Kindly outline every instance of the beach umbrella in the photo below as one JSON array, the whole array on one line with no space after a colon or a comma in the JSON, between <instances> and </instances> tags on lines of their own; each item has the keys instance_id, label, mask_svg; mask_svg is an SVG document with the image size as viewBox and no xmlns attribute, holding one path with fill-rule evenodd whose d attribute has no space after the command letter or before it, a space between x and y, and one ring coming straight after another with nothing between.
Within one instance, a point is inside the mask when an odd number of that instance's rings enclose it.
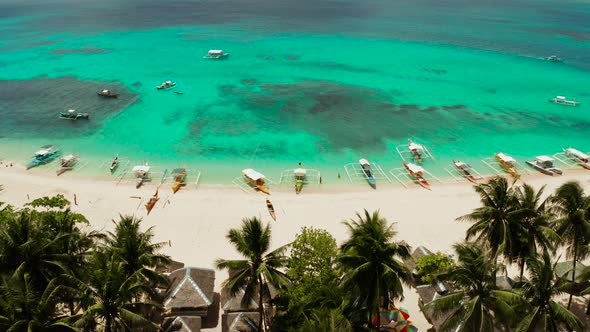
<instances>
[{"instance_id":1,"label":"beach umbrella","mask_svg":"<svg viewBox=\"0 0 590 332\"><path fill-rule=\"evenodd\" d=\"M401 319L405 319L399 309L395 307L392 307L388 309L384 308L380 308L378 315L372 315L370 319L374 326L388 326L391 322L395 322Z\"/></svg>"},{"instance_id":2,"label":"beach umbrella","mask_svg":"<svg viewBox=\"0 0 590 332\"><path fill-rule=\"evenodd\" d=\"M395 326L395 331L398 332L416 332L419 330L418 329L411 320L404 320L403 321L397 322L397 324Z\"/></svg>"},{"instance_id":3,"label":"beach umbrella","mask_svg":"<svg viewBox=\"0 0 590 332\"><path fill-rule=\"evenodd\" d=\"M408 319L410 315L408 310L405 308L400 308L399 311L402 316L403 316L404 320L407 320Z\"/></svg>"}]
</instances>

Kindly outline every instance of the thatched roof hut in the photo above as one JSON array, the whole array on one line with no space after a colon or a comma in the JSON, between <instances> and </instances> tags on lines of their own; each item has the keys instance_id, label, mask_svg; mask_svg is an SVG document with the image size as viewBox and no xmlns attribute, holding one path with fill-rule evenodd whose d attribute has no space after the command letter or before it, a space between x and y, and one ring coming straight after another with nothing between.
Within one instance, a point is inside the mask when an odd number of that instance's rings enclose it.
<instances>
[{"instance_id":1,"label":"thatched roof hut","mask_svg":"<svg viewBox=\"0 0 590 332\"><path fill-rule=\"evenodd\" d=\"M164 306L170 309L170 316L197 316L206 317L210 306L214 303L214 290L215 272L210 269L206 269L190 267L186 267L171 272L168 277L171 283L168 295L164 301Z\"/></svg>"}]
</instances>

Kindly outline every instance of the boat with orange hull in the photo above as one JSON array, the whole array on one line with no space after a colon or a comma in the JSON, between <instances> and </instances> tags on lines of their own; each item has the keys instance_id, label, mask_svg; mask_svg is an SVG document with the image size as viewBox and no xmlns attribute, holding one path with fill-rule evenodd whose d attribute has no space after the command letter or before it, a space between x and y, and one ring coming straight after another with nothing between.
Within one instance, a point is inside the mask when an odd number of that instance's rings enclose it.
<instances>
[{"instance_id":1,"label":"boat with orange hull","mask_svg":"<svg viewBox=\"0 0 590 332\"><path fill-rule=\"evenodd\" d=\"M421 144L418 144L414 142L410 139L408 139L408 148L409 150L413 156L415 161L418 162L422 162L423 160L424 148Z\"/></svg>"},{"instance_id":2,"label":"boat with orange hull","mask_svg":"<svg viewBox=\"0 0 590 332\"><path fill-rule=\"evenodd\" d=\"M242 170L242 174L244 178L248 181L248 183L254 187L259 191L264 193L270 195L269 189L266 184L265 181L266 177L262 174L254 170L249 168L250 169L246 169Z\"/></svg>"},{"instance_id":3,"label":"boat with orange hull","mask_svg":"<svg viewBox=\"0 0 590 332\"><path fill-rule=\"evenodd\" d=\"M471 182L476 183L476 181L481 179L481 177L473 174L474 172L471 166L463 162L459 161L452 160L454 166L459 172L462 176Z\"/></svg>"},{"instance_id":4,"label":"boat with orange hull","mask_svg":"<svg viewBox=\"0 0 590 332\"><path fill-rule=\"evenodd\" d=\"M498 152L495 156L496 161L498 162L503 169L513 177L518 180L521 176L518 171L516 167L516 160L510 156L505 154L501 152Z\"/></svg>"},{"instance_id":5,"label":"boat with orange hull","mask_svg":"<svg viewBox=\"0 0 590 332\"><path fill-rule=\"evenodd\" d=\"M566 148L568 149L563 149L564 154L569 158L577 163L577 164L586 169L590 169L590 157L589 155L578 150L573 148Z\"/></svg>"},{"instance_id":6,"label":"boat with orange hull","mask_svg":"<svg viewBox=\"0 0 590 332\"><path fill-rule=\"evenodd\" d=\"M159 199L158 193L159 189L157 189L155 193L146 204L145 206L147 210L147 214L149 215L151 211Z\"/></svg>"},{"instance_id":7,"label":"boat with orange hull","mask_svg":"<svg viewBox=\"0 0 590 332\"><path fill-rule=\"evenodd\" d=\"M174 184L172 185L172 189L173 193L176 193L181 187L185 185L186 172L186 168L177 168L172 171L172 175L174 176Z\"/></svg>"},{"instance_id":8,"label":"boat with orange hull","mask_svg":"<svg viewBox=\"0 0 590 332\"><path fill-rule=\"evenodd\" d=\"M408 172L415 180L418 184L425 188L430 190L430 185L429 183L424 177L425 170L422 167L412 163L408 163L402 162L402 163L404 167Z\"/></svg>"}]
</instances>

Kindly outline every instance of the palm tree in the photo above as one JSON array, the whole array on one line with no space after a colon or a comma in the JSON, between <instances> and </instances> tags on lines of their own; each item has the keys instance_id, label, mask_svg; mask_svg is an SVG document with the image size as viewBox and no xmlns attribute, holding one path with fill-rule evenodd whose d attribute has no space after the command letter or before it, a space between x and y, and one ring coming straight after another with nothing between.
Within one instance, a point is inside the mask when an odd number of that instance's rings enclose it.
<instances>
[{"instance_id":1,"label":"palm tree","mask_svg":"<svg viewBox=\"0 0 590 332\"><path fill-rule=\"evenodd\" d=\"M388 225L387 219L380 217L378 210L371 214L365 209L363 215L356 213L357 220L352 219L344 224L349 228L350 238L341 245L341 254L338 259L344 272L339 286L352 298L351 304L357 309L366 308L364 317L371 316L377 314L380 306L389 307L393 300L403 299L403 290L402 283L410 286L412 279L411 273L403 263L395 258L410 258L410 247L405 243L392 241L396 234L393 228L393 224Z\"/></svg>"},{"instance_id":2,"label":"palm tree","mask_svg":"<svg viewBox=\"0 0 590 332\"><path fill-rule=\"evenodd\" d=\"M23 275L16 275L4 278L0 287L0 330L5 331L16 331L14 332L27 331L33 332L42 331L77 331L65 321L66 317L58 317L57 312L57 306L61 293L65 288L57 278L50 281L46 288L41 292L39 292L30 275L26 273Z\"/></svg>"},{"instance_id":3,"label":"palm tree","mask_svg":"<svg viewBox=\"0 0 590 332\"><path fill-rule=\"evenodd\" d=\"M544 186L535 192L534 188L528 184L524 184L514 190L517 200L516 211L512 212L512 217L517 220L518 230L517 243L513 245L510 259L518 259L520 266L520 278L522 281L525 263L527 258L537 256L540 250L543 253L550 251L554 252L556 242L557 244L560 238L550 226L550 222L553 216L549 213L547 205L547 200L542 200L542 196L544 191Z\"/></svg>"},{"instance_id":4,"label":"palm tree","mask_svg":"<svg viewBox=\"0 0 590 332\"><path fill-rule=\"evenodd\" d=\"M521 296L512 292L499 290L496 285L496 276L501 267L495 263L496 259L478 245L473 243L454 244L454 248L458 255L457 265L448 272L439 276L440 279L451 283L455 290L437 299L426 305L426 310L432 311L435 317L439 317L445 314L450 313L440 328L441 331L494 331L494 324L500 324L507 327L512 324L516 316L514 307L524 302Z\"/></svg>"},{"instance_id":5,"label":"palm tree","mask_svg":"<svg viewBox=\"0 0 590 332\"><path fill-rule=\"evenodd\" d=\"M555 277L555 264L552 264L549 254L545 252L541 260L534 257L527 258L527 263L530 273L530 281L526 281L521 284L520 290L527 299L529 304L528 313L517 325L516 331L521 332L544 331L554 332L561 331L560 324L564 324L570 330L574 330L579 331L583 330L582 323L578 317L552 298L561 294L560 283Z\"/></svg>"},{"instance_id":6,"label":"palm tree","mask_svg":"<svg viewBox=\"0 0 590 332\"><path fill-rule=\"evenodd\" d=\"M304 320L302 326L294 330L301 332L350 332L354 331L353 327L351 323L341 310L340 308L331 309L325 308L319 308L313 310Z\"/></svg>"},{"instance_id":7,"label":"palm tree","mask_svg":"<svg viewBox=\"0 0 590 332\"><path fill-rule=\"evenodd\" d=\"M231 229L226 236L230 242L246 260L234 260L216 259L216 265L218 269L227 269L230 273L230 277L224 282L224 286L230 291L231 296L235 296L241 291L245 292L241 303L246 306L258 296L258 308L259 312L258 331L264 331L265 313L264 302L270 300L269 285L276 288L286 286L290 283L288 277L280 269L286 265L287 259L284 253L287 246L283 246L270 252L271 233L269 225L264 225L258 218L243 218L240 229Z\"/></svg>"},{"instance_id":8,"label":"palm tree","mask_svg":"<svg viewBox=\"0 0 590 332\"><path fill-rule=\"evenodd\" d=\"M160 305L149 300L144 302L135 301L139 298L153 298L154 289L144 281L141 269L130 276L127 275L126 264L117 257L104 250L95 250L91 264L92 272L85 281L70 278L69 280L75 284L77 289L83 291L84 295L92 300L93 304L86 308L80 318L75 325L79 327L87 326L90 322L98 322L104 325L104 332L132 330L139 327L151 326L157 329L158 325L137 313L147 311L145 309L157 310L162 309Z\"/></svg>"},{"instance_id":9,"label":"palm tree","mask_svg":"<svg viewBox=\"0 0 590 332\"><path fill-rule=\"evenodd\" d=\"M130 276L141 270L144 277L154 286L163 285L167 285L168 281L166 277L155 271L156 268L167 266L170 262L170 257L157 253L165 244L164 242L156 243L152 242L154 236L152 227L142 232L140 229L141 219L130 216L125 216L121 215L118 222L113 221L116 225L115 232L108 232L108 236L106 242L108 250L124 261L124 265L127 276Z\"/></svg>"},{"instance_id":10,"label":"palm tree","mask_svg":"<svg viewBox=\"0 0 590 332\"><path fill-rule=\"evenodd\" d=\"M557 234L559 234L566 246L566 250L567 256L573 258L572 284L575 285L576 275L576 267L577 261L585 258L588 254L588 245L590 241L590 198L586 196L582 187L576 182L571 181L564 184L557 189L555 194L551 199L553 211L558 216L553 225ZM569 309L571 305L573 295L573 291L570 295L567 307Z\"/></svg>"},{"instance_id":11,"label":"palm tree","mask_svg":"<svg viewBox=\"0 0 590 332\"><path fill-rule=\"evenodd\" d=\"M476 242L489 248L493 257L503 253L509 256L512 247L512 243L516 236L516 230L517 226L512 221L511 214L515 211L517 204L517 200L513 189L505 178L501 177L494 177L486 183L475 185L475 190L479 195L482 206L476 209L471 213L457 218L458 221L467 221L475 223L466 231L466 241L476 236Z\"/></svg>"}]
</instances>

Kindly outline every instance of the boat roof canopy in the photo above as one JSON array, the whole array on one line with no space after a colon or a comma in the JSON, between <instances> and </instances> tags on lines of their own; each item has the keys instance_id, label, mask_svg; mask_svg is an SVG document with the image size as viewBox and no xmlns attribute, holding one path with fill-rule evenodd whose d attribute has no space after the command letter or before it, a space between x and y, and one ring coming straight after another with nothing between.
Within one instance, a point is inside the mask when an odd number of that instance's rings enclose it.
<instances>
[{"instance_id":1,"label":"boat roof canopy","mask_svg":"<svg viewBox=\"0 0 590 332\"><path fill-rule=\"evenodd\" d=\"M499 152L496 156L506 162L516 162L516 160L510 156L507 155L501 152Z\"/></svg>"},{"instance_id":2,"label":"boat roof canopy","mask_svg":"<svg viewBox=\"0 0 590 332\"><path fill-rule=\"evenodd\" d=\"M564 96L556 96L556 99L560 99L564 100L567 98Z\"/></svg>"},{"instance_id":3,"label":"boat roof canopy","mask_svg":"<svg viewBox=\"0 0 590 332\"><path fill-rule=\"evenodd\" d=\"M132 170L134 172L148 172L150 169L151 168L147 165L136 165L138 166L134 166Z\"/></svg>"},{"instance_id":4,"label":"boat roof canopy","mask_svg":"<svg viewBox=\"0 0 590 332\"><path fill-rule=\"evenodd\" d=\"M247 169L242 170L242 174L252 180L256 181L260 179L265 179L265 176L262 174L252 169L249 168Z\"/></svg>"},{"instance_id":5,"label":"boat roof canopy","mask_svg":"<svg viewBox=\"0 0 590 332\"><path fill-rule=\"evenodd\" d=\"M294 170L294 174L297 175L301 176L306 175L306 169L300 168L298 168Z\"/></svg>"},{"instance_id":6,"label":"boat roof canopy","mask_svg":"<svg viewBox=\"0 0 590 332\"><path fill-rule=\"evenodd\" d=\"M109 93L109 90L104 89L103 91L102 89L102 93Z\"/></svg>"},{"instance_id":7,"label":"boat roof canopy","mask_svg":"<svg viewBox=\"0 0 590 332\"><path fill-rule=\"evenodd\" d=\"M586 158L584 159L590 158L588 155L576 149L572 148L568 148L567 151L572 154L579 158Z\"/></svg>"},{"instance_id":8,"label":"boat roof canopy","mask_svg":"<svg viewBox=\"0 0 590 332\"><path fill-rule=\"evenodd\" d=\"M61 159L65 161L70 161L76 158L73 154L69 154L65 156Z\"/></svg>"},{"instance_id":9,"label":"boat roof canopy","mask_svg":"<svg viewBox=\"0 0 590 332\"><path fill-rule=\"evenodd\" d=\"M360 159L359 162L359 164L364 165L370 165L369 161L363 158L364 159Z\"/></svg>"},{"instance_id":10,"label":"boat roof canopy","mask_svg":"<svg viewBox=\"0 0 590 332\"><path fill-rule=\"evenodd\" d=\"M424 149L422 145L421 144L413 143L415 142L410 142L408 145L409 149L412 150L422 150Z\"/></svg>"},{"instance_id":11,"label":"boat roof canopy","mask_svg":"<svg viewBox=\"0 0 590 332\"><path fill-rule=\"evenodd\" d=\"M412 163L407 163L409 164L406 164L408 169L412 172L415 173L423 173L424 171L424 169L422 167Z\"/></svg>"},{"instance_id":12,"label":"boat roof canopy","mask_svg":"<svg viewBox=\"0 0 590 332\"><path fill-rule=\"evenodd\" d=\"M36 155L44 155L50 152L51 152L52 149L50 148L46 148L48 149L41 149L35 152Z\"/></svg>"},{"instance_id":13,"label":"boat roof canopy","mask_svg":"<svg viewBox=\"0 0 590 332\"><path fill-rule=\"evenodd\" d=\"M73 109L68 110L69 113L72 113L77 112Z\"/></svg>"},{"instance_id":14,"label":"boat roof canopy","mask_svg":"<svg viewBox=\"0 0 590 332\"><path fill-rule=\"evenodd\" d=\"M213 50L209 50L208 53L213 54L222 54L223 52L223 50L219 50L211 49Z\"/></svg>"},{"instance_id":15,"label":"boat roof canopy","mask_svg":"<svg viewBox=\"0 0 590 332\"><path fill-rule=\"evenodd\" d=\"M541 156L537 156L536 159L539 161L543 162L554 161L554 159L548 156L542 155Z\"/></svg>"}]
</instances>

